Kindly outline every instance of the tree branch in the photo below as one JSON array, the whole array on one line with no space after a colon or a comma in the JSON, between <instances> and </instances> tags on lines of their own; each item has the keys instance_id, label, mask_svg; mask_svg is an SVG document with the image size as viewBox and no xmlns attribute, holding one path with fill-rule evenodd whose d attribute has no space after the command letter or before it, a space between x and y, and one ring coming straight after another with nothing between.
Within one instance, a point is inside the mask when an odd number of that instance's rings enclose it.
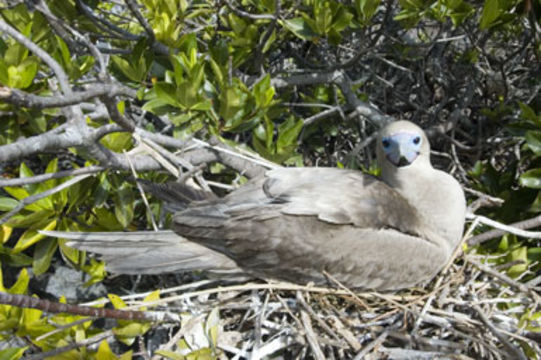
<instances>
[{"instance_id":1,"label":"tree branch","mask_svg":"<svg viewBox=\"0 0 541 360\"><path fill-rule=\"evenodd\" d=\"M136 98L136 91L126 86L115 84L100 84L96 83L89 86L87 90L73 92L70 94L56 97L48 96L41 96L28 93L21 90L0 86L0 100L18 106L39 109L70 106L102 96L106 95L112 97L122 95L132 98Z\"/></svg>"},{"instance_id":2,"label":"tree branch","mask_svg":"<svg viewBox=\"0 0 541 360\"><path fill-rule=\"evenodd\" d=\"M20 33L15 29L6 23L0 17L0 32L3 32L9 35L24 46L38 57L44 61L52 70L55 74L58 80L63 93L66 94L71 94L72 90L69 84L69 79L67 75L63 69L57 61L50 55L45 51L29 39Z\"/></svg>"}]
</instances>

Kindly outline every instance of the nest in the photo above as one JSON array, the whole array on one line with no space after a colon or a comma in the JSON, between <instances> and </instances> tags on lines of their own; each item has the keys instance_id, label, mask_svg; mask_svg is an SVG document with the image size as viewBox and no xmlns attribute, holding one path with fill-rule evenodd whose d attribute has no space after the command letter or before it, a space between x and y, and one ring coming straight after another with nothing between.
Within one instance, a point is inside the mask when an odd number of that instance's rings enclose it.
<instances>
[{"instance_id":1,"label":"nest","mask_svg":"<svg viewBox=\"0 0 541 360\"><path fill-rule=\"evenodd\" d=\"M170 313L182 313L182 324L161 324L147 334L147 340L159 331L167 331L167 340L156 347L148 344L145 351L153 353L153 359L161 358L159 354L202 354L205 350L211 358L228 359L256 359L269 357L288 359L502 359L538 358L541 353L541 326L536 320L535 312L539 311L539 296L535 284L523 283L510 278L485 261L487 257L469 254L461 256L426 287L393 293L355 292L336 284L334 289L279 283L252 283L218 286L215 280L200 281L161 291L165 296L153 310L161 308ZM131 296L130 305L138 306L143 305Z\"/></svg>"}]
</instances>

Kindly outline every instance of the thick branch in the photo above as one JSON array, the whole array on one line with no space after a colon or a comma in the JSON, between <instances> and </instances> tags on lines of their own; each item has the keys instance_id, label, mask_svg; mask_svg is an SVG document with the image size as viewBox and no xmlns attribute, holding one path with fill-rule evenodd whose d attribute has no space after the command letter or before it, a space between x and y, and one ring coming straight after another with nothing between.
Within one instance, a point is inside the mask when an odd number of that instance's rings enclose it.
<instances>
[{"instance_id":1,"label":"thick branch","mask_svg":"<svg viewBox=\"0 0 541 360\"><path fill-rule=\"evenodd\" d=\"M129 320L137 320L159 322L165 321L179 323L181 318L176 314L167 312L147 311L119 310L115 309L97 308L79 305L73 305L39 299L24 295L11 294L0 291L0 303L25 308L32 308L51 313L67 313L92 317L97 318L109 318Z\"/></svg>"}]
</instances>

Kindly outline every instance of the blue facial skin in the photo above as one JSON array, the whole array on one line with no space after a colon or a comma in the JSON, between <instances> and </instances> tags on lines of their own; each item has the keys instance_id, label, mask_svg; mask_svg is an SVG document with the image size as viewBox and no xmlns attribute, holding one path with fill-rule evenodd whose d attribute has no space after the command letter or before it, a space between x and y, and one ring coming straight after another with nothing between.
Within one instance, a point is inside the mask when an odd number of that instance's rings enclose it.
<instances>
[{"instance_id":1,"label":"blue facial skin","mask_svg":"<svg viewBox=\"0 0 541 360\"><path fill-rule=\"evenodd\" d=\"M387 159L394 165L398 167L407 166L411 164L416 159L420 152L422 143L422 139L419 134L409 133L397 133L382 139L382 143L383 151Z\"/></svg>"}]
</instances>

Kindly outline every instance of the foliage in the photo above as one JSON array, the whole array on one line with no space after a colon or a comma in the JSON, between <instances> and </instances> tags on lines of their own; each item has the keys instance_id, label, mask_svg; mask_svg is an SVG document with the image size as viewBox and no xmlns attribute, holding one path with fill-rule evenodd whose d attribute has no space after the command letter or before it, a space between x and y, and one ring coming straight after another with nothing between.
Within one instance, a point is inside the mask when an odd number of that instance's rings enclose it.
<instances>
[{"instance_id":1,"label":"foliage","mask_svg":"<svg viewBox=\"0 0 541 360\"><path fill-rule=\"evenodd\" d=\"M506 201L500 208L484 207L477 212L507 224L530 218L541 212L541 128L539 2L506 0L467 1L463 0L404 0L385 2L378 0L261 0L224 1L140 0L132 10L127 2L47 0L30 8L26 2L0 1L0 19L42 49L50 61L4 32L0 36L0 95L8 91L47 99L68 97L51 62L56 62L68 78L70 89L78 94L112 84L124 87L120 94L101 94L63 106L29 105L6 100L0 102L0 150L34 136L36 152L9 158L0 165L3 178L22 179L100 164L108 170L78 180L73 176L2 188L0 206L2 216L22 207L0 227L0 259L4 272L18 273L16 283L2 292L27 293L29 278L49 274L57 261L64 261L90 275L88 285L105 279L103 263L38 232L42 230L101 231L148 229L151 217L168 223L162 205L153 197L147 208L131 178L130 167L117 165L129 156L141 178L162 183L172 177L149 169L136 155L150 146L124 129L104 132L94 140L95 131L121 126L104 99L112 101L117 112L144 130L181 140L186 146L163 145L185 153L191 150L190 138L219 142L282 165L325 165L374 170L374 155L369 146L355 146L373 133L382 122L374 113L409 119L447 135L431 139L437 153L452 155L434 158L437 167L452 171L466 186ZM24 337L43 352L85 339L100 331L90 321L77 323L39 341L40 336L54 329L40 311L0 306L1 337ZM541 272L541 245L538 240L507 235L477 246L476 252L499 256L492 263L505 267L506 274L526 282ZM211 311L201 332L208 341L199 347L181 340L182 354L162 353L169 358L209 358L216 355L219 314ZM203 172L206 178L227 184L243 182L242 171L214 163ZM118 339L128 345L151 326L127 321L118 323L114 331ZM116 355L104 341L96 352L83 348L65 353L99 359L130 358L131 354ZM74 123L82 132L63 134L62 141L82 137L66 147L53 142L42 147L41 134L59 134ZM533 331L538 328L539 312L525 311L517 317ZM0 358L22 358L26 346L0 351ZM73 180L73 184L29 204L24 201ZM56 324L70 324L81 317L55 314L52 318ZM119 309L126 304L112 293L108 298ZM184 163L173 165L189 170ZM152 149L163 157L160 147Z\"/></svg>"}]
</instances>

